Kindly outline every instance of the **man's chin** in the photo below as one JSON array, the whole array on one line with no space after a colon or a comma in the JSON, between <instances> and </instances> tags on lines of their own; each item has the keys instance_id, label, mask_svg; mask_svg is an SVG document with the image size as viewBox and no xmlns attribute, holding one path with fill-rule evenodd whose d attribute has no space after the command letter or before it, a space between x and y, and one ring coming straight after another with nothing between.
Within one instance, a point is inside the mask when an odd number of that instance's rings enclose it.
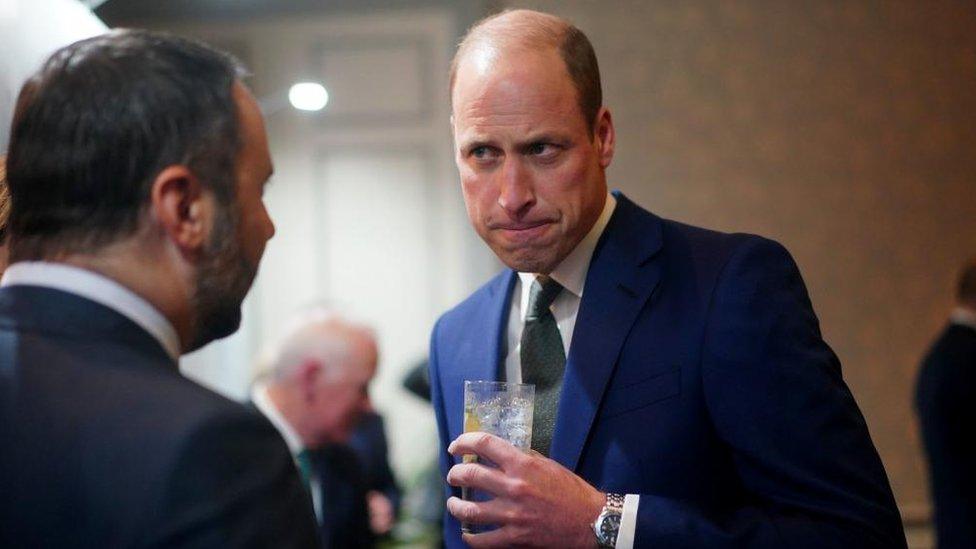
<instances>
[{"instance_id":1,"label":"man's chin","mask_svg":"<svg viewBox=\"0 0 976 549\"><path fill-rule=\"evenodd\" d=\"M536 255L522 253L506 254L496 252L496 256L507 266L512 269L519 272L546 274L550 273L556 266L559 262L550 257L540 257Z\"/></svg>"},{"instance_id":2,"label":"man's chin","mask_svg":"<svg viewBox=\"0 0 976 549\"><path fill-rule=\"evenodd\" d=\"M234 308L219 312L200 319L200 325L196 332L196 337L188 349L183 351L188 353L201 348L206 345L212 342L229 336L235 333L239 329L242 317L241 306L239 305Z\"/></svg>"}]
</instances>

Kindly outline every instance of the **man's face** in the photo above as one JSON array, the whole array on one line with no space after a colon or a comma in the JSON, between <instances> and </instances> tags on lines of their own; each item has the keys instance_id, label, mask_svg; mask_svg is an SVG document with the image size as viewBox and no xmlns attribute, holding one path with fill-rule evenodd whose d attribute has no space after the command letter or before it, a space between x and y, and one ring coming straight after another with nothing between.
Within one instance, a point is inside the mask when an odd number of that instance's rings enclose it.
<instances>
[{"instance_id":1,"label":"man's face","mask_svg":"<svg viewBox=\"0 0 976 549\"><path fill-rule=\"evenodd\" d=\"M580 112L576 91L557 51L499 51L482 48L469 52L460 63L452 95L455 150L467 212L476 231L504 264L521 272L549 273L567 256L592 227L603 208L607 192L604 172L613 155L613 129L609 113L603 108L597 117L595 136Z\"/></svg>"},{"instance_id":2,"label":"man's face","mask_svg":"<svg viewBox=\"0 0 976 549\"><path fill-rule=\"evenodd\" d=\"M274 235L274 225L263 202L263 190L273 170L262 117L256 102L246 89L238 83L234 86L234 95L240 118L242 145L236 164L236 188L234 204L226 205L218 204L212 232L198 271L195 298L198 326L193 349L234 332L239 326L241 318L241 305L255 278L266 243Z\"/></svg>"},{"instance_id":3,"label":"man's face","mask_svg":"<svg viewBox=\"0 0 976 549\"><path fill-rule=\"evenodd\" d=\"M336 377L319 382L317 398L313 407L309 412L318 417L324 441L328 443L343 443L348 441L359 420L364 413L373 410L368 393L368 386L376 371L377 353L375 345L370 339L362 338L354 341L351 345L345 364L334 374Z\"/></svg>"}]
</instances>

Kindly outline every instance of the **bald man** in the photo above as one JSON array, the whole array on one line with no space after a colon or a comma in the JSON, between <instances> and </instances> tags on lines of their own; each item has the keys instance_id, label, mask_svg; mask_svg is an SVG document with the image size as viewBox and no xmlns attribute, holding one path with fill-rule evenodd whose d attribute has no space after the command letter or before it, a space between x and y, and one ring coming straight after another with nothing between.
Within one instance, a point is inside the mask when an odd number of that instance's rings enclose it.
<instances>
[{"instance_id":1,"label":"bald man","mask_svg":"<svg viewBox=\"0 0 976 549\"><path fill-rule=\"evenodd\" d=\"M618 193L608 194L605 171L613 159L616 137L611 113L603 104L595 52L584 34L561 18L519 9L494 16L476 25L461 42L452 67L451 91L456 160L468 214L477 233L508 268L439 320L432 335L430 362L433 402L443 445L442 468L450 487L445 534L447 546L498 547L769 547L852 548L905 547L905 541L888 481L862 416L842 378L839 361L823 340L798 268L784 247L761 237L704 230L656 217ZM536 385L531 454L522 453L498 436L462 432L464 380L499 379ZM462 501L460 488L480 489L495 496L488 502ZM495 529L461 535L458 521ZM497 468L460 460L471 453L491 461Z\"/></svg>"},{"instance_id":2,"label":"bald man","mask_svg":"<svg viewBox=\"0 0 976 549\"><path fill-rule=\"evenodd\" d=\"M346 445L361 416L372 410L368 394L368 385L375 374L378 354L374 334L369 328L327 311L314 311L298 320L273 350L269 362L270 375L255 384L252 390L252 402L277 428L288 445L311 494L320 529L323 547L372 547L374 540L369 524L366 476L354 451Z\"/></svg>"}]
</instances>

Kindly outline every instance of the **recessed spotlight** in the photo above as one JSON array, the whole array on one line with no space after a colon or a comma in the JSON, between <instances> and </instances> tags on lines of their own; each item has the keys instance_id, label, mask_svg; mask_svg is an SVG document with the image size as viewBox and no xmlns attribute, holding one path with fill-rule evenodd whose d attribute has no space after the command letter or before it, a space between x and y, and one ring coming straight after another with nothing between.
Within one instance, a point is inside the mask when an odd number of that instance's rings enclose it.
<instances>
[{"instance_id":1,"label":"recessed spotlight","mask_svg":"<svg viewBox=\"0 0 976 549\"><path fill-rule=\"evenodd\" d=\"M293 85L288 92L288 97L292 106L297 109L307 111L318 111L324 108L327 104L329 99L329 95L325 87L318 83L314 82L301 82Z\"/></svg>"}]
</instances>

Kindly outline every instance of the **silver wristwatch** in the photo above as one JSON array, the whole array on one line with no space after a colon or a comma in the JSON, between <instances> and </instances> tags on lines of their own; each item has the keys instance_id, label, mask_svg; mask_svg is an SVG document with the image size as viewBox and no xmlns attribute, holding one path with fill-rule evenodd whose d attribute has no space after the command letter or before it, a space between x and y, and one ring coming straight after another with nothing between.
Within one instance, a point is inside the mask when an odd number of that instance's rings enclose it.
<instances>
[{"instance_id":1,"label":"silver wristwatch","mask_svg":"<svg viewBox=\"0 0 976 549\"><path fill-rule=\"evenodd\" d=\"M611 549L615 547L620 526L625 496L620 494L606 493L606 501L601 512L592 525L598 545L602 548Z\"/></svg>"}]
</instances>

